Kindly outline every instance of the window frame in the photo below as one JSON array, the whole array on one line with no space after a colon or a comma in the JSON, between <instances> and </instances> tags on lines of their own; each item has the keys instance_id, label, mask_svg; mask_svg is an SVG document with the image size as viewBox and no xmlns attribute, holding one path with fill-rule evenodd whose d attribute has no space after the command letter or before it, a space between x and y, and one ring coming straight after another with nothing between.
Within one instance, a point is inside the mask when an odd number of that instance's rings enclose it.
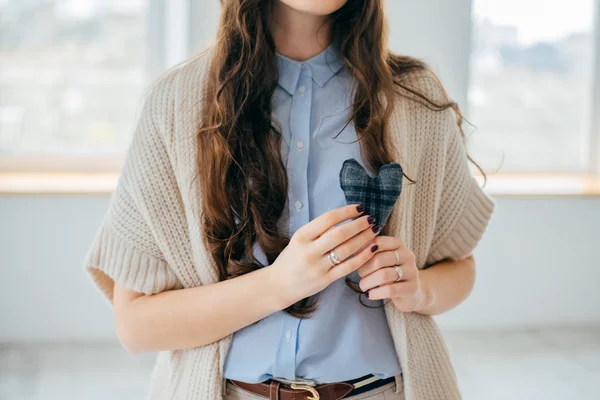
<instances>
[{"instance_id":1,"label":"window frame","mask_svg":"<svg viewBox=\"0 0 600 400\"><path fill-rule=\"evenodd\" d=\"M594 70L595 74L593 80L592 114L591 116L592 120L590 126L591 131L590 134L590 174L600 179L600 0L595 0L595 7L594 34L594 45L595 55Z\"/></svg>"},{"instance_id":2,"label":"window frame","mask_svg":"<svg viewBox=\"0 0 600 400\"><path fill-rule=\"evenodd\" d=\"M587 155L588 159L588 166L579 172L549 171L540 170L532 171L515 170L505 173L500 172L501 176L501 180L511 179L517 176L520 180L523 176L527 176L534 180L541 178L545 179L549 176L555 176L560 180L566 175L586 180L593 180L595 185L600 183L600 0L594 0L594 20L592 30L593 71L592 82L591 105L591 111L588 137L589 151ZM468 96L471 86L471 76L472 72L469 62L468 82L465 92L465 114L469 115L469 106ZM468 54L469 60L472 55L473 47L473 16L471 20L471 28L469 32L469 39ZM473 15L474 0L470 0L471 15ZM491 179L496 172L495 170L491 171L485 170L491 174Z\"/></svg>"}]
</instances>

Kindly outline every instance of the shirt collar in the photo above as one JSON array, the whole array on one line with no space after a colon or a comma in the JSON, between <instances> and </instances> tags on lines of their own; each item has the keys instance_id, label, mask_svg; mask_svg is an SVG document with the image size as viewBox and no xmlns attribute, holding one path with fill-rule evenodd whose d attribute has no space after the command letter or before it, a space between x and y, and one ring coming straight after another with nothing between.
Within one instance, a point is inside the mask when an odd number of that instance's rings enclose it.
<instances>
[{"instance_id":1,"label":"shirt collar","mask_svg":"<svg viewBox=\"0 0 600 400\"><path fill-rule=\"evenodd\" d=\"M301 61L294 60L280 54L276 53L279 77L278 84L289 93L293 95L295 92L298 80L303 66L306 74L311 76L313 80L319 87L323 87L344 65L344 61L335 42L332 42L328 47L316 55L307 60Z\"/></svg>"}]
</instances>

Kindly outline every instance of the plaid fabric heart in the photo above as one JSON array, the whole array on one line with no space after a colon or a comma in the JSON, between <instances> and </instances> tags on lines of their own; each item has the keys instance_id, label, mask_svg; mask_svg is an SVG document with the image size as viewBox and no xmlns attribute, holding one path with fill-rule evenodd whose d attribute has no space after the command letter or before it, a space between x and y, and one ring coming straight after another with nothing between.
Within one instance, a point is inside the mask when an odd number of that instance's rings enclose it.
<instances>
[{"instance_id":1,"label":"plaid fabric heart","mask_svg":"<svg viewBox=\"0 0 600 400\"><path fill-rule=\"evenodd\" d=\"M394 162L388 164L381 167L378 175L374 177L369 176L367 172L363 167L355 158L345 160L339 174L340 185L344 193L348 204L364 204L366 214L376 217L376 223L383 227L389 216L402 190L402 181L403 173L402 168L398 163Z\"/></svg>"}]
</instances>

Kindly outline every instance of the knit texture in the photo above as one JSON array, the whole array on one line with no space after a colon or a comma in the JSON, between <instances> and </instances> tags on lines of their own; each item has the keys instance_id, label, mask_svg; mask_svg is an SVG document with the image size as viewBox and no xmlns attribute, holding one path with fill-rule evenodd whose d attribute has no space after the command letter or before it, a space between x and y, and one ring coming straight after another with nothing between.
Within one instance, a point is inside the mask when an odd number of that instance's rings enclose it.
<instances>
[{"instance_id":1,"label":"knit texture","mask_svg":"<svg viewBox=\"0 0 600 400\"><path fill-rule=\"evenodd\" d=\"M218 279L216 265L207 249L199 217L202 212L201 194L197 179L197 159L203 155L197 148L197 133L203 89L210 61L210 51L164 74L151 87L142 110L109 208L83 263L96 286L111 302L115 282L132 290L147 294L216 283ZM381 234L401 237L415 254L418 267L423 268L442 259L462 259L470 254L484 233L495 204L480 188L470 173L465 148L452 110L435 111L399 95L389 125L393 157L415 183L404 182L402 191ZM386 315L402 369L407 400L461 399L447 349L433 318L419 314L399 312L390 302L386 307ZM222 398L224 389L223 366L231 340L230 336L215 343L197 348L159 353L153 374L148 399L214 400ZM439 103L447 100L438 80L430 72L415 72L405 77L403 82Z\"/></svg>"}]
</instances>

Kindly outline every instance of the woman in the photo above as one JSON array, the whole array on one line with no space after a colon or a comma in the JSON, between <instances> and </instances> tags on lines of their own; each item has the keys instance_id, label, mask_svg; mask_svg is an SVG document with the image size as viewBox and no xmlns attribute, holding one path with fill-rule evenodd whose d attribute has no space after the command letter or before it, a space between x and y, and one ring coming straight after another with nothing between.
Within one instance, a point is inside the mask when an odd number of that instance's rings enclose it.
<instances>
[{"instance_id":1,"label":"woman","mask_svg":"<svg viewBox=\"0 0 600 400\"><path fill-rule=\"evenodd\" d=\"M382 0L224 0L217 42L213 48L167 73L156 81L143 110L107 215L84 263L99 288L113 302L118 336L126 349L132 353L159 351L149 399L456 399L460 397L446 349L431 316L453 308L466 298L474 283L474 261L470 254L483 234L494 207L470 174L457 110L433 74L420 61L391 54L387 46ZM403 166L405 186L387 221L374 221L362 204L347 204L337 176L344 161L353 157L373 175L394 161Z\"/></svg>"}]
</instances>

